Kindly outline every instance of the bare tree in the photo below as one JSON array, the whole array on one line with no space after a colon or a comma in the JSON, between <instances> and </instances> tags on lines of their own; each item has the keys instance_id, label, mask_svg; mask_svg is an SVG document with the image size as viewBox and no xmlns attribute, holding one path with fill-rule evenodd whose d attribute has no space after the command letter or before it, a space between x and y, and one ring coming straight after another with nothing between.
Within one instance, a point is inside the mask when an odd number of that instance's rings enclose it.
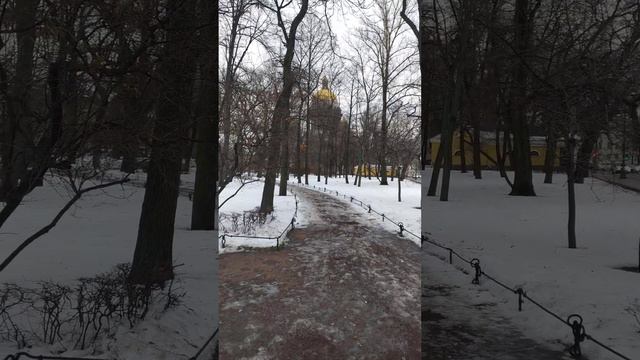
<instances>
[{"instance_id":1,"label":"bare tree","mask_svg":"<svg viewBox=\"0 0 640 360\"><path fill-rule=\"evenodd\" d=\"M41 181L48 167L44 166L33 167L33 165L42 163L44 159L36 159L35 148L29 145L35 140L35 113L32 108L32 102L34 78L33 60L36 37L36 20L39 0L28 0L17 2L14 9L15 15L15 38L16 48L15 75L10 84L5 64L0 63L0 76L2 94L6 105L6 117L3 121L2 162L2 177L0 185L0 200L4 201L5 205L0 212L0 227L19 205L25 195L32 191ZM50 151L60 135L57 131L43 138L42 146L46 146L45 151ZM58 118L49 122L51 128L59 128L62 119ZM60 68L60 64L51 66L50 72L56 72ZM2 15L6 13L9 3L5 2L2 9ZM55 73L49 76L58 77Z\"/></svg>"},{"instance_id":2,"label":"bare tree","mask_svg":"<svg viewBox=\"0 0 640 360\"><path fill-rule=\"evenodd\" d=\"M296 46L296 37L298 28L307 13L309 5L309 0L301 0L300 8L291 23L288 30L287 29L283 19L283 11L291 2L285 3L279 0L275 0L272 4L261 3L261 6L271 11L277 16L278 26L282 32L283 39L286 45L286 51L282 63L282 68L283 86L278 98L274 109L270 134L269 148L267 153L265 185L264 186L260 208L260 212L265 213L273 211L273 203L276 174L280 159L282 134L284 125L284 121L288 121L290 110L290 100L295 80L295 78L292 68L293 58ZM287 181L281 177L281 181Z\"/></svg>"},{"instance_id":3,"label":"bare tree","mask_svg":"<svg viewBox=\"0 0 640 360\"><path fill-rule=\"evenodd\" d=\"M302 22L300 30L300 44L299 49L296 53L296 67L301 70L300 79L301 86L300 97L300 106L304 106L305 120L304 147L304 166L305 184L308 184L308 180L310 168L311 139L312 125L309 115L309 111L313 92L318 88L323 73L327 67L329 58L326 54L331 54L331 40L330 35L319 17L312 13ZM296 166L299 176L299 182L301 182L300 175L301 171L300 158L302 139L301 132L301 124L302 118L300 116L298 126L299 140L297 150Z\"/></svg>"},{"instance_id":4,"label":"bare tree","mask_svg":"<svg viewBox=\"0 0 640 360\"><path fill-rule=\"evenodd\" d=\"M118 7L108 7L101 3L87 0L73 3L61 2L19 1L12 10L9 2L2 2L0 25L3 29L0 44L0 99L3 105L0 147L0 199L6 203L0 212L0 227L4 224L26 195L42 183L44 178L51 169L71 169L79 157L94 153L108 139L112 148L122 147L123 140L112 136L119 125L110 121L114 118L115 108L130 83L127 75L139 72L143 67L141 59L155 43L152 35L157 25L147 16L136 17L143 11L125 3ZM112 13L131 11L132 16L116 21ZM117 28L126 23L132 31L126 34ZM7 11L16 15L14 21L5 21ZM100 21L86 21L89 15ZM11 56L12 47L18 56ZM141 32L142 22L147 31Z\"/></svg>"},{"instance_id":5,"label":"bare tree","mask_svg":"<svg viewBox=\"0 0 640 360\"><path fill-rule=\"evenodd\" d=\"M175 217L180 181L182 153L190 126L193 80L195 73L195 65L192 59L195 50L194 31L195 2L184 3L180 0L169 0L166 5L167 26L166 30L166 41L158 71L158 75L162 81L160 99L157 106L151 153L136 245L128 281L134 284L150 284L161 283L174 278L172 256Z\"/></svg>"},{"instance_id":6,"label":"bare tree","mask_svg":"<svg viewBox=\"0 0 640 360\"><path fill-rule=\"evenodd\" d=\"M191 230L214 230L216 226L217 213L216 200L218 173L218 155L217 151L218 143L218 89L217 78L218 64L217 47L212 44L218 44L217 37L218 12L210 1L202 0L199 9L205 20L201 29L197 47L200 48L200 69L201 77L195 112L196 132L196 172L193 197L191 225Z\"/></svg>"},{"instance_id":7,"label":"bare tree","mask_svg":"<svg viewBox=\"0 0 640 360\"><path fill-rule=\"evenodd\" d=\"M223 140L223 144L220 154L220 173L222 178L226 177L229 170L229 164L233 161L230 151L232 118L231 113L236 78L246 56L253 43L264 33L266 23L259 13L253 10L257 8L259 2L254 0L228 0L220 3L220 8L226 29L224 38L221 43L225 53L224 75L222 84L221 117Z\"/></svg>"},{"instance_id":8,"label":"bare tree","mask_svg":"<svg viewBox=\"0 0 640 360\"><path fill-rule=\"evenodd\" d=\"M400 16L403 10L401 1L380 1L375 1L375 16L363 18L364 27L358 31L363 44L368 51L368 58L375 66L377 74L380 80L381 92L381 122L379 143L380 149L381 185L388 185L386 169L387 163L388 142L387 140L389 121L388 116L389 108L399 101L410 87L411 81L402 78L406 75L405 71L415 64L415 57L418 53L417 48L407 39L405 23Z\"/></svg>"}]
</instances>

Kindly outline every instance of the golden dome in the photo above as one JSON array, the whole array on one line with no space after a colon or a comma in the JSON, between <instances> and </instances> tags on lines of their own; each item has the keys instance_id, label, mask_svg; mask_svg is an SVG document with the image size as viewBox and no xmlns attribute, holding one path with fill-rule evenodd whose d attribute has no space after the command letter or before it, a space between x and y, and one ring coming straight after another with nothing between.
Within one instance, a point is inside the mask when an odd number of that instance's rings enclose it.
<instances>
[{"instance_id":1,"label":"golden dome","mask_svg":"<svg viewBox=\"0 0 640 360\"><path fill-rule=\"evenodd\" d=\"M326 101L334 101L338 98L337 97L328 87L328 80L325 76L322 80L322 88L318 91L314 95L316 99Z\"/></svg>"},{"instance_id":2,"label":"golden dome","mask_svg":"<svg viewBox=\"0 0 640 360\"><path fill-rule=\"evenodd\" d=\"M316 92L315 96L318 100L335 101L337 98L335 94L328 89L323 88Z\"/></svg>"}]
</instances>

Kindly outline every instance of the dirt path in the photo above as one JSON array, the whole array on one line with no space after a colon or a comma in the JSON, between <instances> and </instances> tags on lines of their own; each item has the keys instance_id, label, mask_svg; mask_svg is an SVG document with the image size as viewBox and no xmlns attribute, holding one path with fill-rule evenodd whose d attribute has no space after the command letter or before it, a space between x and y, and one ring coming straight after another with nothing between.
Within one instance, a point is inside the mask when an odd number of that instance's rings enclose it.
<instances>
[{"instance_id":1,"label":"dirt path","mask_svg":"<svg viewBox=\"0 0 640 360\"><path fill-rule=\"evenodd\" d=\"M506 306L490 302L477 303L471 300L473 293L467 293L457 285L450 284L459 281L470 282L471 275L466 276L447 264L442 264L441 260L424 252L422 256L422 322L423 348L422 359L435 360L539 360L551 360L572 359L563 351L565 344L544 345L526 337L511 321L498 314L497 306Z\"/></svg>"},{"instance_id":2,"label":"dirt path","mask_svg":"<svg viewBox=\"0 0 640 360\"><path fill-rule=\"evenodd\" d=\"M219 261L221 308L220 352L223 359L420 359L420 252L416 245L384 229L363 217L347 203L307 189L297 189L298 194L314 206L319 219L307 227L291 231L288 245L280 251L268 250L222 255Z\"/></svg>"}]
</instances>

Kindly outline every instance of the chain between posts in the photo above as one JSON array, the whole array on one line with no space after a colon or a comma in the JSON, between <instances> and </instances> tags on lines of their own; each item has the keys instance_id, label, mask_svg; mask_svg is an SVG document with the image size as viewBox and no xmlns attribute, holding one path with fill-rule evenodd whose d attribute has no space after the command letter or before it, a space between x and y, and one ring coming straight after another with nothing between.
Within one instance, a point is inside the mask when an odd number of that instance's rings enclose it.
<instances>
[{"instance_id":1,"label":"chain between posts","mask_svg":"<svg viewBox=\"0 0 640 360\"><path fill-rule=\"evenodd\" d=\"M447 251L449 255L449 263L453 265L453 258L455 257L472 266L474 270L474 278L471 283L479 285L481 276L486 278L507 290L515 294L518 298L518 311L522 311L522 307L525 299L553 317L572 328L572 332L574 335L574 343L569 351L571 355L577 358L581 357L580 343L586 339L591 341L612 353L625 360L631 360L631 359L587 334L582 323L582 318L577 314L573 314L566 320L533 299L528 295L522 287L514 288L509 286L490 275L485 272L480 265L480 261L478 258L468 259L452 248L441 244L429 238L425 235L419 236L407 230L401 222L397 223L387 218L391 222L400 228L400 235L404 232L421 239L421 243L427 243ZM370 204L366 205L360 200L350 196L350 202L356 201L369 213L373 212L383 217L384 222L385 215L378 212L371 208ZM577 325L572 324L577 320ZM572 323L570 319L574 320Z\"/></svg>"},{"instance_id":2,"label":"chain between posts","mask_svg":"<svg viewBox=\"0 0 640 360\"><path fill-rule=\"evenodd\" d=\"M570 327L573 335L573 343L569 349L570 355L575 358L581 358L582 356L580 345L584 340L589 340L606 350L624 360L633 360L607 345L599 341L592 336L588 334L582 324L583 320L581 316L577 314L571 314L566 320L561 317L529 296L522 287L514 288L507 285L488 274L481 268L479 259L475 258L468 260L453 249L428 238L426 235L421 235L421 242L430 244L449 252L449 263L452 264L454 255L466 263L472 266L475 271L472 283L478 285L480 284L480 277L482 276L513 293L518 297L518 311L522 311L522 306L525 299L564 324Z\"/></svg>"},{"instance_id":3,"label":"chain between posts","mask_svg":"<svg viewBox=\"0 0 640 360\"><path fill-rule=\"evenodd\" d=\"M204 351L212 340L215 338L219 331L219 327L218 327L208 339L205 343L193 357L189 358L189 360L197 360L198 358Z\"/></svg>"},{"instance_id":4,"label":"chain between posts","mask_svg":"<svg viewBox=\"0 0 640 360\"><path fill-rule=\"evenodd\" d=\"M406 228L402 222L396 222L384 214L379 212L372 208L370 204L365 205L362 201L352 196L349 196L350 203L353 203L355 200L359 205L359 206L365 209L369 213L373 213L381 216L383 222L386 220L392 223L399 227L399 231L398 235L403 238L405 233L410 235L416 238L416 239L420 239L421 237L410 231ZM308 185L301 183L299 184L294 184L297 185L316 188L315 185ZM343 198L347 200L347 195L343 193ZM336 190L336 196L339 196L341 194ZM326 186L323 191L326 192ZM320 187L316 189L321 189Z\"/></svg>"},{"instance_id":5,"label":"chain between posts","mask_svg":"<svg viewBox=\"0 0 640 360\"><path fill-rule=\"evenodd\" d=\"M221 239L221 247L224 248L226 247L226 238L242 238L257 239L272 240L276 240L276 249L280 249L280 241L283 236L290 230L295 229L295 224L297 216L299 202L297 198L297 195L291 192L294 196L295 204L295 210L293 215L289 223L281 232L278 236L266 236L244 235L238 235L225 233L219 236Z\"/></svg>"}]
</instances>

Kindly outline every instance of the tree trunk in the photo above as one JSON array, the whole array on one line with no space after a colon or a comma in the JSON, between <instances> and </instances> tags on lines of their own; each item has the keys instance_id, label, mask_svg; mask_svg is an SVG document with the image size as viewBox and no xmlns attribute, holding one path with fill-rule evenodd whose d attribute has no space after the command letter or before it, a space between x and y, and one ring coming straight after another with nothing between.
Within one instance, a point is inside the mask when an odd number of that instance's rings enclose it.
<instances>
[{"instance_id":1,"label":"tree trunk","mask_svg":"<svg viewBox=\"0 0 640 360\"><path fill-rule=\"evenodd\" d=\"M273 115L271 137L267 155L265 184L263 190L260 208L260 213L269 213L273 211L273 203L276 173L279 162L279 158L280 142L283 136L282 132L283 122L289 118L290 104L290 99L295 81L295 76L292 70L292 62L294 54L297 29L308 11L308 0L302 0L300 10L291 23L289 32L286 42L286 50L283 62L283 87L278 97Z\"/></svg>"},{"instance_id":2,"label":"tree trunk","mask_svg":"<svg viewBox=\"0 0 640 360\"><path fill-rule=\"evenodd\" d=\"M439 176L442 165L443 158L442 143L442 139L443 137L441 133L441 140L440 145L437 152L435 161L432 167L433 167L432 175L430 180L430 184L428 189L427 196L435 196L436 194L438 184Z\"/></svg>"},{"instance_id":3,"label":"tree trunk","mask_svg":"<svg viewBox=\"0 0 640 360\"><path fill-rule=\"evenodd\" d=\"M381 150L380 165L382 173L381 176L380 185L388 185L386 170L387 140L387 107L388 85L383 78L382 99L382 109L381 130L380 139L381 145Z\"/></svg>"},{"instance_id":4,"label":"tree trunk","mask_svg":"<svg viewBox=\"0 0 640 360\"><path fill-rule=\"evenodd\" d=\"M449 128L451 123L453 119L447 113L445 122L442 127L441 146L443 157L443 162L442 169L443 175L441 188L440 193L440 201L448 201L448 194L450 182L450 177L452 166L452 139L453 133Z\"/></svg>"},{"instance_id":5,"label":"tree trunk","mask_svg":"<svg viewBox=\"0 0 640 360\"><path fill-rule=\"evenodd\" d=\"M301 158L302 144L301 140L302 136L301 130L302 122L302 117L299 115L296 127L296 168L297 184L303 183L301 178L302 174L301 163ZM300 114L302 109L302 104L300 108Z\"/></svg>"},{"instance_id":6,"label":"tree trunk","mask_svg":"<svg viewBox=\"0 0 640 360\"><path fill-rule=\"evenodd\" d=\"M514 160L513 156L512 135L507 128L506 130L505 128L503 136L504 141L503 148L503 161L505 164L503 167L505 170L505 175L506 177L506 160L509 160L509 169L513 171L513 166Z\"/></svg>"},{"instance_id":7,"label":"tree trunk","mask_svg":"<svg viewBox=\"0 0 640 360\"><path fill-rule=\"evenodd\" d=\"M513 135L513 161L511 164L515 173L513 185L510 195L517 196L535 196L532 173L532 168L530 156L530 149L529 134L527 120L527 102L526 98L527 82L527 67L523 59L517 59L513 72L513 96L510 108L510 118L511 124L510 128ZM529 22L529 17L528 0L516 0L515 15L514 19L515 29L514 45L521 57L525 55L529 50L529 41L531 30Z\"/></svg>"},{"instance_id":8,"label":"tree trunk","mask_svg":"<svg viewBox=\"0 0 640 360\"><path fill-rule=\"evenodd\" d=\"M193 153L194 145L194 141L188 140L184 147L183 154L182 167L181 171L185 174L188 174L190 170L191 160ZM193 124L189 132L189 139L194 139L197 137L196 130L197 122L192 120ZM194 95L190 96L191 97Z\"/></svg>"},{"instance_id":9,"label":"tree trunk","mask_svg":"<svg viewBox=\"0 0 640 360\"><path fill-rule=\"evenodd\" d=\"M481 134L480 129L477 123L473 130L473 171L475 179L482 179L482 175L481 150L481 144L480 140Z\"/></svg>"},{"instance_id":10,"label":"tree trunk","mask_svg":"<svg viewBox=\"0 0 640 360\"><path fill-rule=\"evenodd\" d=\"M145 193L140 219L138 234L129 280L132 284L151 284L162 283L173 278L173 262L172 253L175 215L180 181L181 155L188 129L187 121L192 100L189 96L194 73L192 60L194 29L192 24L194 16L194 3L183 4L182 0L170 0L167 4L167 12L173 14L169 19L164 52L158 71L162 81L161 85L163 98L158 102L157 115L153 133L153 140Z\"/></svg>"},{"instance_id":11,"label":"tree trunk","mask_svg":"<svg viewBox=\"0 0 640 360\"><path fill-rule=\"evenodd\" d=\"M192 208L191 230L215 230L217 219L216 191L218 178L218 105L217 101L219 93L217 78L218 64L217 49L212 45L202 54L210 54L203 57L206 65L202 72L203 78L199 90L198 107L196 111L196 169ZM214 6L209 5L205 8L212 19L208 27L202 30L202 39L205 44L217 44L217 32L214 27L217 23L218 14Z\"/></svg>"},{"instance_id":12,"label":"tree trunk","mask_svg":"<svg viewBox=\"0 0 640 360\"><path fill-rule=\"evenodd\" d=\"M553 175L555 166L557 142L554 135L548 135L547 138L546 151L545 155L544 172L545 172L544 183L549 184L553 183Z\"/></svg>"},{"instance_id":13,"label":"tree trunk","mask_svg":"<svg viewBox=\"0 0 640 360\"><path fill-rule=\"evenodd\" d=\"M6 98L6 114L2 114L3 119L0 132L5 138L0 139L0 157L2 161L2 167L0 171L0 199L8 202L10 198L19 198L18 203L28 192L27 177L34 150L31 144L33 136L31 98L33 79L34 50L36 37L36 17L39 0L16 1L14 11L16 29L26 29L16 32L16 40L17 49L15 63L15 74L11 82L6 70L0 62L0 85ZM0 221L0 228L4 222L4 221ZM24 191L18 191L20 187Z\"/></svg>"},{"instance_id":14,"label":"tree trunk","mask_svg":"<svg viewBox=\"0 0 640 360\"><path fill-rule=\"evenodd\" d=\"M496 136L495 142L496 160L498 169L501 177L505 178L506 176L506 172L504 166L505 160L504 162L504 157L505 155L501 148L500 138L501 130L501 129L498 123L496 127L495 138Z\"/></svg>"},{"instance_id":15,"label":"tree trunk","mask_svg":"<svg viewBox=\"0 0 640 360\"><path fill-rule=\"evenodd\" d=\"M102 152L101 149L97 148L91 151L92 157L92 166L94 170L98 170L101 169Z\"/></svg>"},{"instance_id":16,"label":"tree trunk","mask_svg":"<svg viewBox=\"0 0 640 360\"><path fill-rule=\"evenodd\" d=\"M345 184L350 184L348 179L351 172L351 167L349 163L350 132L352 123L353 103L353 91L355 79L352 79L349 109L349 113L347 127L345 130L346 142L345 140L344 159L344 164L343 164L345 179ZM357 122L357 116L356 119Z\"/></svg>"},{"instance_id":17,"label":"tree trunk","mask_svg":"<svg viewBox=\"0 0 640 360\"><path fill-rule=\"evenodd\" d=\"M399 175L400 171L400 167L397 168L398 177L397 175L398 191L398 202L401 202L401 179Z\"/></svg>"},{"instance_id":18,"label":"tree trunk","mask_svg":"<svg viewBox=\"0 0 640 360\"><path fill-rule=\"evenodd\" d=\"M133 173L137 170L137 157L135 152L128 145L126 150L125 148L125 153L123 154L121 164L120 171L128 174Z\"/></svg>"},{"instance_id":19,"label":"tree trunk","mask_svg":"<svg viewBox=\"0 0 640 360\"><path fill-rule=\"evenodd\" d=\"M459 140L460 146L459 144L460 158L460 169L461 173L465 173L467 172L466 165L465 142L465 132L464 125L460 124L459 131Z\"/></svg>"},{"instance_id":20,"label":"tree trunk","mask_svg":"<svg viewBox=\"0 0 640 360\"><path fill-rule=\"evenodd\" d=\"M576 216L575 189L575 165L574 158L575 140L572 133L570 136L569 134L568 149L569 155L567 171L568 195L569 218L568 219L568 247L572 249L576 248L575 220Z\"/></svg>"},{"instance_id":21,"label":"tree trunk","mask_svg":"<svg viewBox=\"0 0 640 360\"><path fill-rule=\"evenodd\" d=\"M454 73L450 75L450 80L449 82L452 96L447 102L445 109L444 119L442 127L441 146L443 149L443 176L440 194L440 201L448 201L448 196L453 156L452 158L453 129L456 123L456 118L459 118L459 114L461 110L460 102L462 94L462 87L463 85L461 64L457 64L455 68Z\"/></svg>"},{"instance_id":22,"label":"tree trunk","mask_svg":"<svg viewBox=\"0 0 640 360\"><path fill-rule=\"evenodd\" d=\"M305 138L305 144L306 144L304 160L305 164L305 171L304 169L305 175L305 184L309 186L309 162L310 140L310 123L308 110L309 108L308 100L307 102L306 127Z\"/></svg>"},{"instance_id":23,"label":"tree trunk","mask_svg":"<svg viewBox=\"0 0 640 360\"><path fill-rule=\"evenodd\" d=\"M425 170L427 159L430 133L429 132L429 102L430 98L429 93L428 72L428 64L427 47L430 41L429 18L429 8L426 0L418 0L419 22L419 60L421 76L421 131L422 135L421 162L422 170Z\"/></svg>"},{"instance_id":24,"label":"tree trunk","mask_svg":"<svg viewBox=\"0 0 640 360\"><path fill-rule=\"evenodd\" d=\"M322 166L322 162L323 136L322 136L320 128L318 128L318 142L319 146L317 162L317 170L316 168L317 174L317 182L320 182L321 180Z\"/></svg>"},{"instance_id":25,"label":"tree trunk","mask_svg":"<svg viewBox=\"0 0 640 360\"><path fill-rule=\"evenodd\" d=\"M290 119L286 118L283 123L283 138L281 144L282 147L281 152L282 156L281 163L280 177L279 190L279 196L287 196L287 184L289 176L289 125Z\"/></svg>"},{"instance_id":26,"label":"tree trunk","mask_svg":"<svg viewBox=\"0 0 640 360\"><path fill-rule=\"evenodd\" d=\"M589 176L589 169L591 158L592 153L598 138L598 130L587 129L585 133L578 151L576 165L575 183L579 184L583 184L585 178Z\"/></svg>"}]
</instances>

